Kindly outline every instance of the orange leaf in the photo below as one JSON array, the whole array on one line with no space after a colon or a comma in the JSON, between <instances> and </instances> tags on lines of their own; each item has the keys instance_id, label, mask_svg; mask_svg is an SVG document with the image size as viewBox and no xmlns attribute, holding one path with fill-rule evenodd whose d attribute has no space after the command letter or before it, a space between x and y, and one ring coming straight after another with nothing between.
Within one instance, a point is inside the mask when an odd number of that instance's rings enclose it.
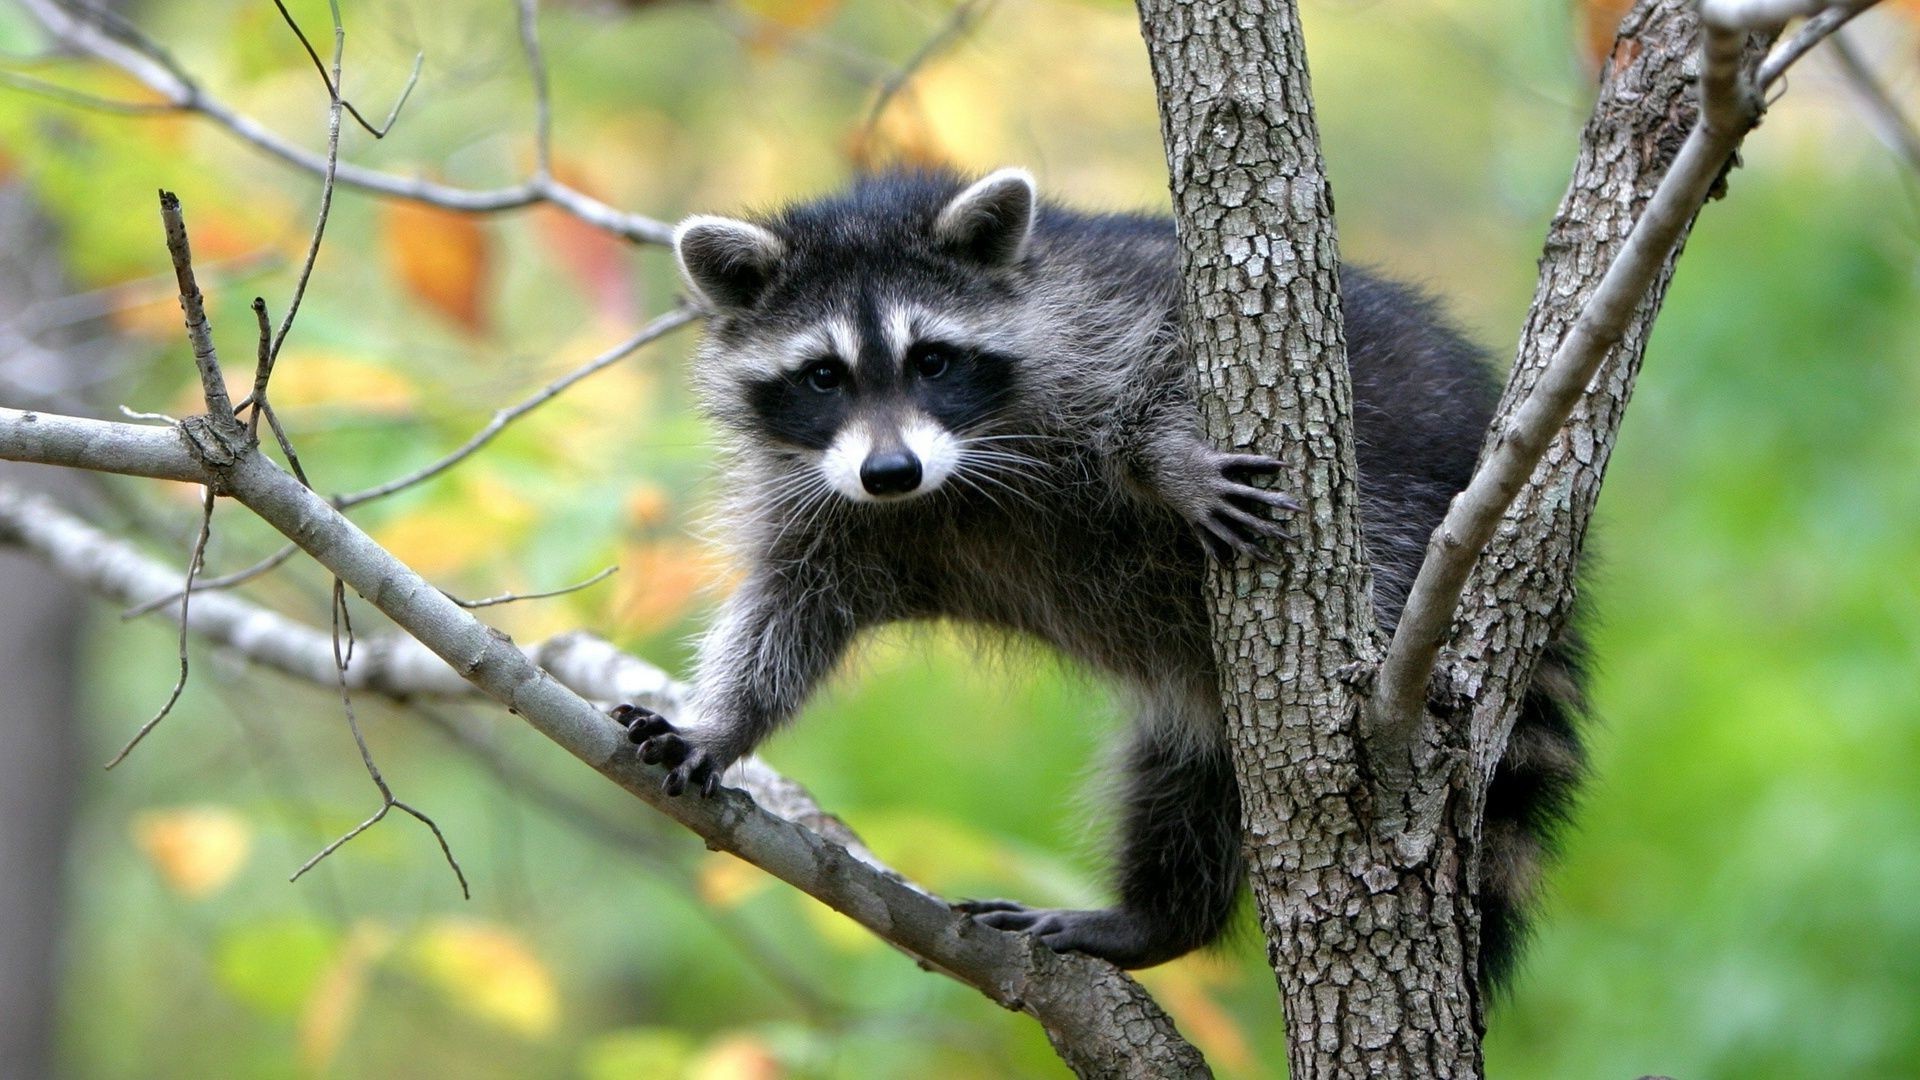
<instances>
[{"instance_id":1,"label":"orange leaf","mask_svg":"<svg viewBox=\"0 0 1920 1080\"><path fill-rule=\"evenodd\" d=\"M483 333L487 321L485 307L491 259L491 237L475 217L403 200L384 203L382 237L394 272L410 293L470 333Z\"/></svg>"},{"instance_id":2,"label":"orange leaf","mask_svg":"<svg viewBox=\"0 0 1920 1080\"><path fill-rule=\"evenodd\" d=\"M233 811L217 806L144 812L134 822L134 834L139 847L172 890L190 898L205 898L227 884L245 861L251 845L251 830L246 821Z\"/></svg>"},{"instance_id":3,"label":"orange leaf","mask_svg":"<svg viewBox=\"0 0 1920 1080\"><path fill-rule=\"evenodd\" d=\"M1581 57L1590 71L1597 72L1605 65L1613 50L1616 33L1621 21L1633 5L1633 0L1578 0L1578 15Z\"/></svg>"},{"instance_id":4,"label":"orange leaf","mask_svg":"<svg viewBox=\"0 0 1920 1080\"><path fill-rule=\"evenodd\" d=\"M642 635L663 631L688 614L695 603L723 575L709 550L686 540L664 540L632 545L620 557L621 584L614 600L616 616L629 632Z\"/></svg>"},{"instance_id":5,"label":"orange leaf","mask_svg":"<svg viewBox=\"0 0 1920 1080\"><path fill-rule=\"evenodd\" d=\"M392 948L393 934L385 928L368 921L355 926L333 961L321 975L303 1006L297 1032L301 1060L312 1074L325 1074L336 1055L358 1012L367 990L373 966Z\"/></svg>"},{"instance_id":6,"label":"orange leaf","mask_svg":"<svg viewBox=\"0 0 1920 1080\"><path fill-rule=\"evenodd\" d=\"M779 1080L785 1073L770 1047L758 1037L748 1034L736 1034L721 1037L707 1047L688 1066L686 1075L692 1080Z\"/></svg>"},{"instance_id":7,"label":"orange leaf","mask_svg":"<svg viewBox=\"0 0 1920 1080\"><path fill-rule=\"evenodd\" d=\"M508 927L467 919L445 919L428 926L412 951L422 973L460 1008L499 1027L529 1038L551 1034L559 1019L559 993L549 968L526 942Z\"/></svg>"}]
</instances>

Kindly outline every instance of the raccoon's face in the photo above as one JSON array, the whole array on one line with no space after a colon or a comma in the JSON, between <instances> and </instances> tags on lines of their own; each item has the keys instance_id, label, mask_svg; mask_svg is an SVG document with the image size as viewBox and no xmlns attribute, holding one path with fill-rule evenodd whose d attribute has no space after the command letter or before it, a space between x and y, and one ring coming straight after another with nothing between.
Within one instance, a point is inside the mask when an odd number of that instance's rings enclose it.
<instances>
[{"instance_id":1,"label":"raccoon's face","mask_svg":"<svg viewBox=\"0 0 1920 1080\"><path fill-rule=\"evenodd\" d=\"M1034 183L1023 170L1003 170L965 188L943 177L920 177L857 188L849 196L794 208L765 224L705 216L690 218L675 230L676 253L688 285L713 313L696 378L720 420L785 459L802 461L841 497L858 502L902 501L926 495L1000 453L989 446L1019 383L1019 363L1004 324L1019 303L1014 281L1025 255L1035 209Z\"/></svg>"}]
</instances>

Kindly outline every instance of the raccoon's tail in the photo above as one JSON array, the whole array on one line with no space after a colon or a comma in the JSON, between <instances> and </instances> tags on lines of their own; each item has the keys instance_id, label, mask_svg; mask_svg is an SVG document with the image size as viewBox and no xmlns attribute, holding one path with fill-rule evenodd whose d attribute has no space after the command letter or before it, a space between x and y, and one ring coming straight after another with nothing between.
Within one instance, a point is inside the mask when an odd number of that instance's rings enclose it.
<instances>
[{"instance_id":1,"label":"raccoon's tail","mask_svg":"<svg viewBox=\"0 0 1920 1080\"><path fill-rule=\"evenodd\" d=\"M1527 933L1526 919L1536 900L1544 865L1557 853L1556 830L1567 820L1586 769L1586 757L1578 727L1585 714L1585 647L1577 632L1569 626L1544 653L1522 701L1508 746L1490 781L1485 810L1480 885L1482 931L1479 963L1481 986L1496 990L1512 971Z\"/></svg>"}]
</instances>

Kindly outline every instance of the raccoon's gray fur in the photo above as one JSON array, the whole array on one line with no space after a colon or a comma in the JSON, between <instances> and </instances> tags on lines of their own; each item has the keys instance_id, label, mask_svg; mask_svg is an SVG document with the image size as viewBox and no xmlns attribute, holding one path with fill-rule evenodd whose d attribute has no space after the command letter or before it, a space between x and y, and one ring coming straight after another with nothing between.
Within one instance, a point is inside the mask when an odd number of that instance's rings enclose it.
<instances>
[{"instance_id":1,"label":"raccoon's gray fur","mask_svg":"<svg viewBox=\"0 0 1920 1080\"><path fill-rule=\"evenodd\" d=\"M731 447L725 526L747 575L703 643L696 681L696 720L684 729L642 709L619 712L646 760L669 764L668 791L713 790L722 770L796 713L861 630L894 620L946 618L1041 639L1128 689L1140 714L1126 753L1116 906L1095 911L1043 911L1000 900L966 905L981 922L1132 966L1155 965L1216 939L1229 919L1242 879L1236 781L1227 755L1202 578L1207 558L1254 552L1292 501L1253 482L1279 463L1244 449L1217 450L1203 442L1178 332L1178 254L1171 222L1147 216L1082 214L1038 202L1027 174L1005 169L973 184L939 171L869 175L844 192L755 220L692 217L675 234L685 279L713 313L694 365L697 389ZM1391 627L1446 501L1467 482L1495 395L1483 361L1419 293L1350 268L1342 273L1365 525L1381 621ZM1544 847L1581 771L1576 651L1564 640L1543 667L1489 796L1482 969L1494 976L1510 961Z\"/></svg>"}]
</instances>

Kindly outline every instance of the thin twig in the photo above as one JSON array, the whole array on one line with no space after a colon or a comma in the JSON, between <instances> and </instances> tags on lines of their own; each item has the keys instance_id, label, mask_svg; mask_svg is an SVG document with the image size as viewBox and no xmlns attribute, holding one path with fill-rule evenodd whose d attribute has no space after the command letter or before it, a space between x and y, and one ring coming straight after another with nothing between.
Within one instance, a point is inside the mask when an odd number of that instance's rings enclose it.
<instances>
[{"instance_id":1,"label":"thin twig","mask_svg":"<svg viewBox=\"0 0 1920 1080\"><path fill-rule=\"evenodd\" d=\"M550 182L552 178L551 111L549 79L538 37L538 0L519 0L519 32L534 97L535 117L535 183Z\"/></svg>"},{"instance_id":2,"label":"thin twig","mask_svg":"<svg viewBox=\"0 0 1920 1080\"><path fill-rule=\"evenodd\" d=\"M289 306L274 337L269 355L269 375L271 361L277 358L296 317L316 262L329 217L338 169L341 120L344 101L340 91L344 41L344 29L337 0L328 0L333 17L334 45L331 61L331 79L327 82L330 96L327 147L322 174L323 179L317 218L301 269L298 274ZM279 0L274 1L304 45L306 38ZM258 377L258 392L264 402L266 374Z\"/></svg>"},{"instance_id":3,"label":"thin twig","mask_svg":"<svg viewBox=\"0 0 1920 1080\"><path fill-rule=\"evenodd\" d=\"M699 312L683 305L658 316L631 337L549 384L533 395L513 406L496 412L490 422L458 448L435 462L393 480L333 499L334 506L343 510L394 494L440 474L484 447L512 423L560 394L576 383L619 361L643 346L698 318Z\"/></svg>"},{"instance_id":4,"label":"thin twig","mask_svg":"<svg viewBox=\"0 0 1920 1080\"><path fill-rule=\"evenodd\" d=\"M1367 747L1381 790L1381 833L1421 846L1439 805L1430 796L1419 806L1405 805L1415 774L1412 755L1425 713L1429 680L1450 630L1468 577L1512 501L1526 483L1615 343L1685 228L1712 191L1734 149L1760 119L1764 73L1749 82L1739 73L1740 56L1750 24L1733 17L1770 17L1791 6L1796 14L1818 7L1807 0L1708 0L1702 14L1702 71L1699 118L1622 246L1529 394L1496 437L1466 489L1456 497L1433 535L1382 665L1366 719ZM1822 12L1801 34L1828 34L1845 19ZM1864 5L1852 3L1839 6L1849 17Z\"/></svg>"},{"instance_id":5,"label":"thin twig","mask_svg":"<svg viewBox=\"0 0 1920 1080\"><path fill-rule=\"evenodd\" d=\"M433 834L457 880L464 898L471 899L471 892L463 871L442 831L433 819L412 806L397 799L374 759L358 722L347 680L347 673L352 651L352 640L343 582L336 577L333 584L332 598L333 620L333 647L338 689L345 717L364 766L382 797L382 804L376 812L330 843L294 871L289 880L295 881L335 852L385 818L390 811L398 809L424 824Z\"/></svg>"},{"instance_id":6,"label":"thin twig","mask_svg":"<svg viewBox=\"0 0 1920 1080\"><path fill-rule=\"evenodd\" d=\"M274 358L272 326L264 298L256 296L253 301L251 307L256 317L257 329L257 344L256 369L252 392L241 404L240 408L254 406L248 422L249 432L257 440L259 422L264 411L261 406L265 401Z\"/></svg>"},{"instance_id":7,"label":"thin twig","mask_svg":"<svg viewBox=\"0 0 1920 1080\"><path fill-rule=\"evenodd\" d=\"M218 591L231 588L269 572L290 560L298 550L297 544L288 543L272 554L247 568L222 576L200 580L191 585L194 592ZM183 594L177 590L131 607L122 612L121 619L133 619L147 614L178 601Z\"/></svg>"},{"instance_id":8,"label":"thin twig","mask_svg":"<svg viewBox=\"0 0 1920 1080\"><path fill-rule=\"evenodd\" d=\"M339 509L349 509L396 494L443 473L491 442L509 425L586 378L699 317L698 312L682 306L656 318L632 336L513 406L497 412L488 424L451 453L415 471L373 487L331 498ZM269 573L287 562L298 549L289 543L253 565L225 575L195 582L197 592L231 589ZM269 403L266 413L294 474L305 483L307 477L277 421L277 416ZM124 619L139 616L178 600L178 593L160 596L122 614Z\"/></svg>"},{"instance_id":9,"label":"thin twig","mask_svg":"<svg viewBox=\"0 0 1920 1080\"><path fill-rule=\"evenodd\" d=\"M119 115L144 116L177 112L178 106L170 102L139 102L116 100L95 95L12 70L0 69L0 83L21 91L71 106Z\"/></svg>"},{"instance_id":10,"label":"thin twig","mask_svg":"<svg viewBox=\"0 0 1920 1080\"><path fill-rule=\"evenodd\" d=\"M274 0L275 5L309 56L327 88L330 96L339 99L342 106L361 127L377 139L383 138L391 129L400 111L416 86L423 66L424 53L417 53L409 77L391 109L384 124L376 126L367 121L353 104L340 93L338 65L330 77L327 68L303 31L281 0Z\"/></svg>"},{"instance_id":11,"label":"thin twig","mask_svg":"<svg viewBox=\"0 0 1920 1080\"><path fill-rule=\"evenodd\" d=\"M861 144L870 142L883 116L894 99L912 80L926 64L969 32L985 15L994 0L962 0L942 23L898 69L889 73L882 81L862 129Z\"/></svg>"},{"instance_id":12,"label":"thin twig","mask_svg":"<svg viewBox=\"0 0 1920 1080\"><path fill-rule=\"evenodd\" d=\"M1869 68L1845 34L1834 34L1831 43L1832 53L1844 77L1861 101L1871 128L1880 139L1901 156L1908 168L1920 173L1920 133Z\"/></svg>"},{"instance_id":13,"label":"thin twig","mask_svg":"<svg viewBox=\"0 0 1920 1080\"><path fill-rule=\"evenodd\" d=\"M210 536L216 496L212 487L204 488L203 503L199 529L189 559L184 587L180 594L180 632L178 638L178 675L165 702L155 715L143 724L120 750L104 765L108 770L116 767L170 714L183 692L189 676L188 636L190 631L189 606L194 578L204 561L204 555Z\"/></svg>"},{"instance_id":14,"label":"thin twig","mask_svg":"<svg viewBox=\"0 0 1920 1080\"><path fill-rule=\"evenodd\" d=\"M197 285L191 259L190 247L179 200L173 193L163 190L159 194L166 241L173 265L188 336L202 383L203 394L208 413L216 425L225 428L237 428L238 424L218 363L217 354L204 306L204 299Z\"/></svg>"},{"instance_id":15,"label":"thin twig","mask_svg":"<svg viewBox=\"0 0 1920 1080\"><path fill-rule=\"evenodd\" d=\"M1819 13L1806 21L1799 31L1764 61L1756 74L1756 84L1763 91L1771 87L1789 67L1822 41L1865 10L1866 5L1839 4Z\"/></svg>"},{"instance_id":16,"label":"thin twig","mask_svg":"<svg viewBox=\"0 0 1920 1080\"><path fill-rule=\"evenodd\" d=\"M292 143L207 93L157 44L122 19L82 18L57 0L19 0L61 43L115 65L167 98L175 111L198 113L250 145L297 168L321 175L327 167L325 157ZM621 211L554 179L536 177L508 187L481 190L458 187L415 177L404 177L341 162L335 170L338 184L465 213L493 213L515 210L544 203L551 204L601 230L637 243L670 245L672 226L647 216Z\"/></svg>"},{"instance_id":17,"label":"thin twig","mask_svg":"<svg viewBox=\"0 0 1920 1080\"><path fill-rule=\"evenodd\" d=\"M459 606L470 610L519 601L552 598L580 591L608 578L619 569L617 565L610 565L590 577L571 585L546 591L524 594L518 594L510 592L482 599L466 600L447 594Z\"/></svg>"}]
</instances>

